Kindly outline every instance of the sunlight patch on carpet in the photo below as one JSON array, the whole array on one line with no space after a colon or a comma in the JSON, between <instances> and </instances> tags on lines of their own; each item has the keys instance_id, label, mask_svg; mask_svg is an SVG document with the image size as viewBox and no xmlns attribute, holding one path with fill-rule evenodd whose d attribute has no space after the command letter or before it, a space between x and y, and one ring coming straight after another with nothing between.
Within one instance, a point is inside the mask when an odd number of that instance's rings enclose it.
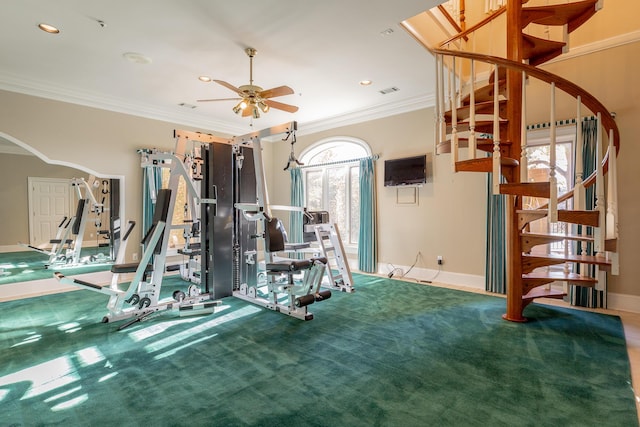
<instances>
[{"instance_id":1,"label":"sunlight patch on carpet","mask_svg":"<svg viewBox=\"0 0 640 427\"><path fill-rule=\"evenodd\" d=\"M156 352L175 344L180 341L191 339L195 334L203 332L209 329L222 324L228 322L254 314L263 310L254 306L247 306L227 314L216 318L191 328L168 337L149 344L144 347L147 352L150 353Z\"/></svg>"}]
</instances>

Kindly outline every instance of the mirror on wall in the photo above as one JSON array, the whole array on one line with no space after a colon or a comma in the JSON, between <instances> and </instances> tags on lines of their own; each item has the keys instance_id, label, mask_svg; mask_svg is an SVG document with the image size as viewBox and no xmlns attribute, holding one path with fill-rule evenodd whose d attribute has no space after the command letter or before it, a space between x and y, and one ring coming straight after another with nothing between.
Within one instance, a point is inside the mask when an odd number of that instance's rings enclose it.
<instances>
[{"instance_id":1,"label":"mirror on wall","mask_svg":"<svg viewBox=\"0 0 640 427\"><path fill-rule=\"evenodd\" d=\"M76 168L47 163L26 148L0 136L0 196L4 202L0 204L0 252L16 252L51 247L53 241L59 240L69 248L79 243L84 253L113 260L118 248L117 231L120 221L120 205L121 179L94 176Z\"/></svg>"}]
</instances>

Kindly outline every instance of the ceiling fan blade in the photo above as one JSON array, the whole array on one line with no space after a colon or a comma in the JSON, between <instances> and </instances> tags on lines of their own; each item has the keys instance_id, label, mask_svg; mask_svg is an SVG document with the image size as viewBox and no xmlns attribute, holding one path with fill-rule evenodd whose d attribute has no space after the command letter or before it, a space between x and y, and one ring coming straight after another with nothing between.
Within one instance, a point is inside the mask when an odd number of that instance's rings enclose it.
<instances>
[{"instance_id":1,"label":"ceiling fan blade","mask_svg":"<svg viewBox=\"0 0 640 427\"><path fill-rule=\"evenodd\" d=\"M293 89L287 86L281 86L279 87L273 88L265 90L264 90L258 94L261 98L270 98L294 94L294 93Z\"/></svg>"},{"instance_id":2,"label":"ceiling fan blade","mask_svg":"<svg viewBox=\"0 0 640 427\"><path fill-rule=\"evenodd\" d=\"M204 102L221 101L228 101L232 100L237 101L241 100L243 98L220 98L218 99L205 99L197 100L197 102Z\"/></svg>"},{"instance_id":3,"label":"ceiling fan blade","mask_svg":"<svg viewBox=\"0 0 640 427\"><path fill-rule=\"evenodd\" d=\"M238 88L224 81L218 80L212 80L215 82L235 92L239 95L241 96L243 95L242 91Z\"/></svg>"},{"instance_id":4,"label":"ceiling fan blade","mask_svg":"<svg viewBox=\"0 0 640 427\"><path fill-rule=\"evenodd\" d=\"M297 112L299 108L296 106L291 105L267 99L263 100L269 107L293 113Z\"/></svg>"}]
</instances>

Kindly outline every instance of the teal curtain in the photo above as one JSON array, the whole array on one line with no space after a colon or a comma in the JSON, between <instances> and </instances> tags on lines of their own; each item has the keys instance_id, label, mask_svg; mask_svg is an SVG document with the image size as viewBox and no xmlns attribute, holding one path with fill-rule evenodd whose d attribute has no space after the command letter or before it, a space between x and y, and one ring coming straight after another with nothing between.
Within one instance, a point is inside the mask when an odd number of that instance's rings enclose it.
<instances>
[{"instance_id":1,"label":"teal curtain","mask_svg":"<svg viewBox=\"0 0 640 427\"><path fill-rule=\"evenodd\" d=\"M304 205L304 188L302 174L299 168L295 167L290 170L291 187L290 194L290 206L303 207ZM299 243L303 241L303 212L290 212L289 239L292 243Z\"/></svg>"},{"instance_id":2,"label":"teal curtain","mask_svg":"<svg viewBox=\"0 0 640 427\"><path fill-rule=\"evenodd\" d=\"M596 141L597 135L597 129L599 124L596 118L590 118L583 121L581 125L583 138L582 145L583 167L583 177L585 178L592 174L596 169L597 165ZM606 308L606 283L603 283L604 290L596 290L595 288L575 286L570 286L569 296L572 304L578 306L594 308ZM585 196L585 209L590 210L594 209L596 204L595 185L586 189ZM579 225L577 227L577 233L581 234L585 226L587 235L593 235L592 227ZM589 275L593 276L595 273L595 266L587 265L588 271L581 273L584 275ZM593 246L591 242L586 244L586 255L594 255ZM580 273L580 264L577 264L575 272ZM578 243L574 243L577 252Z\"/></svg>"},{"instance_id":3,"label":"teal curtain","mask_svg":"<svg viewBox=\"0 0 640 427\"><path fill-rule=\"evenodd\" d=\"M487 212L485 270L485 290L490 292L504 294L506 293L506 206L506 195L494 195L492 187L492 173L488 173L487 178Z\"/></svg>"},{"instance_id":4,"label":"teal curtain","mask_svg":"<svg viewBox=\"0 0 640 427\"><path fill-rule=\"evenodd\" d=\"M376 196L375 179L374 158L361 159L359 164L360 192L360 223L358 245L358 269L364 272L377 273L377 244L376 221Z\"/></svg>"}]
</instances>

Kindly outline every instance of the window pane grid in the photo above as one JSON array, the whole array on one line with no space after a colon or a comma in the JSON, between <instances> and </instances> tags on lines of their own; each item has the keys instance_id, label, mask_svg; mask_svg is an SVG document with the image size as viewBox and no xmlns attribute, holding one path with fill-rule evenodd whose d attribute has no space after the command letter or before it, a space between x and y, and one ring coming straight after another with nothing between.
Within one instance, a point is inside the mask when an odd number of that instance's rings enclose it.
<instances>
[{"instance_id":1,"label":"window pane grid","mask_svg":"<svg viewBox=\"0 0 640 427\"><path fill-rule=\"evenodd\" d=\"M350 247L357 246L359 235L360 200L359 187L359 164L352 162L337 164L326 164L331 162L365 157L369 154L363 146L347 141L338 141L334 140L317 146L302 156L302 162L306 164L302 171L305 188L305 206L310 210L323 210L329 212L330 221L336 224L339 229L343 242Z\"/></svg>"}]
</instances>

